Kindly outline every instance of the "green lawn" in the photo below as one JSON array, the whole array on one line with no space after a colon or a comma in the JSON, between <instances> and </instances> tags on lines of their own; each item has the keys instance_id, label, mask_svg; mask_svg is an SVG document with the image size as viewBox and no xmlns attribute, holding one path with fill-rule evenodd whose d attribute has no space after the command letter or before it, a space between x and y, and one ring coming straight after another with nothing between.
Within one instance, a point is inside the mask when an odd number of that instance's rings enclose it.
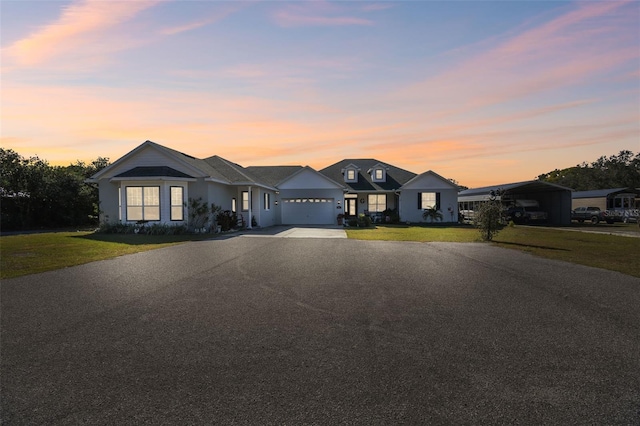
<instances>
[{"instance_id":1,"label":"green lawn","mask_svg":"<svg viewBox=\"0 0 640 426\"><path fill-rule=\"evenodd\" d=\"M95 234L91 232L54 232L47 233L0 236L0 278L5 279L62 268L191 241L207 239L212 235L151 236L147 235ZM504 228L495 238L493 244L506 248L524 251L543 257L614 270L640 278L640 239L636 238L550 229L542 227L515 227ZM353 239L428 242L480 242L478 230L470 226L425 226L381 225L374 228L347 228L347 236ZM609 229L624 229L633 232L640 232L636 224L615 226Z\"/></svg>"},{"instance_id":2,"label":"green lawn","mask_svg":"<svg viewBox=\"0 0 640 426\"><path fill-rule=\"evenodd\" d=\"M198 235L151 236L147 235L97 234L84 231L82 232L59 232L13 235L0 237L0 279L10 278L62 268L158 248L190 241L206 239L212 236Z\"/></svg>"},{"instance_id":3,"label":"green lawn","mask_svg":"<svg viewBox=\"0 0 640 426\"><path fill-rule=\"evenodd\" d=\"M493 244L506 248L528 252L538 256L617 271L640 278L640 239L636 238L612 235L577 232L569 230L560 230L541 227L521 227L505 227L494 239ZM470 226L420 226L382 225L375 228L356 228L347 230L348 237L354 239L429 242L481 242L478 230ZM620 225L601 230L622 229L629 232L639 232L636 224Z\"/></svg>"}]
</instances>

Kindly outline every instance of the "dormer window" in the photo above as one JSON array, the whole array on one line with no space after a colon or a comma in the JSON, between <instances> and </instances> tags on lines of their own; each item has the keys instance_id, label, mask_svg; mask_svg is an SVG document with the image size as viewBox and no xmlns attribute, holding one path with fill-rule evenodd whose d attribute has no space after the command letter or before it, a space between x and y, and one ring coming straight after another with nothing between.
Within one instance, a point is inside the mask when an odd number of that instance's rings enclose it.
<instances>
[{"instance_id":1,"label":"dormer window","mask_svg":"<svg viewBox=\"0 0 640 426\"><path fill-rule=\"evenodd\" d=\"M342 169L342 174L343 172L345 182L354 183L356 183L358 179L358 170L359 170L356 166L352 165L350 165Z\"/></svg>"},{"instance_id":2,"label":"dormer window","mask_svg":"<svg viewBox=\"0 0 640 426\"><path fill-rule=\"evenodd\" d=\"M385 182L386 180L386 168L382 164L378 164L370 169L368 172L370 173L372 181L375 182Z\"/></svg>"}]
</instances>

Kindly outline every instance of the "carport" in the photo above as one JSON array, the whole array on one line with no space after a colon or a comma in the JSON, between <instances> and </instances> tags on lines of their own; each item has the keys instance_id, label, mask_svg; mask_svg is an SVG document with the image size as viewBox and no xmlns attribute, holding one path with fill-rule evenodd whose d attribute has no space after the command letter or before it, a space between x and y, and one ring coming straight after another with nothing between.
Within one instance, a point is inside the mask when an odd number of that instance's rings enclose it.
<instances>
[{"instance_id":1,"label":"carport","mask_svg":"<svg viewBox=\"0 0 640 426\"><path fill-rule=\"evenodd\" d=\"M548 224L557 226L562 225L569 225L571 221L571 189L566 187L542 181L529 181L503 184L465 190L458 193L458 199L459 211L472 211L480 203L493 199L499 200L506 205L517 200L536 200L539 204L541 209L548 214Z\"/></svg>"}]
</instances>

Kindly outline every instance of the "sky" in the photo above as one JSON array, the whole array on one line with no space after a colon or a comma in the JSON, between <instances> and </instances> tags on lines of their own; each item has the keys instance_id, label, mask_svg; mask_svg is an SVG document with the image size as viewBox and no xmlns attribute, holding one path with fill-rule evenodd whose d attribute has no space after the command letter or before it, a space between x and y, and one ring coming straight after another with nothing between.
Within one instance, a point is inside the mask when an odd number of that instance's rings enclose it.
<instances>
[{"instance_id":1,"label":"sky","mask_svg":"<svg viewBox=\"0 0 640 426\"><path fill-rule=\"evenodd\" d=\"M0 98L0 146L26 157L37 156L55 166L107 157L113 162L148 139L199 158L218 155L244 166L273 165L308 165L318 170L346 158L373 158L416 173L432 170L469 188L535 179L538 175L629 150L640 153L640 1L313 1L83 0L61 1L0 0L1 39Z\"/></svg>"}]
</instances>

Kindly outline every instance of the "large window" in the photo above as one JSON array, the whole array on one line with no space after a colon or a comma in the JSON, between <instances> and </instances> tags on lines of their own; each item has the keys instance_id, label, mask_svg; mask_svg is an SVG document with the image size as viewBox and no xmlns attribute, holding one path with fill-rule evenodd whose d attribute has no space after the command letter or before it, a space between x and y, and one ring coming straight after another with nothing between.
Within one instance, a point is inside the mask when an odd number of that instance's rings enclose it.
<instances>
[{"instance_id":1,"label":"large window","mask_svg":"<svg viewBox=\"0 0 640 426\"><path fill-rule=\"evenodd\" d=\"M440 208L440 193L434 192L425 192L421 193L418 193L418 209L422 210L430 208L435 208L439 210Z\"/></svg>"},{"instance_id":2,"label":"large window","mask_svg":"<svg viewBox=\"0 0 640 426\"><path fill-rule=\"evenodd\" d=\"M242 194L242 205L241 207L243 211L248 211L249 209L250 204L249 197L249 192L247 191L243 191Z\"/></svg>"},{"instance_id":3,"label":"large window","mask_svg":"<svg viewBox=\"0 0 640 426\"><path fill-rule=\"evenodd\" d=\"M384 212L387 208L387 198L386 194L369 194L368 199L368 206L370 212Z\"/></svg>"},{"instance_id":4,"label":"large window","mask_svg":"<svg viewBox=\"0 0 640 426\"><path fill-rule=\"evenodd\" d=\"M129 221L140 221L138 220L155 221L160 220L160 188L156 186L126 187L127 219Z\"/></svg>"},{"instance_id":5,"label":"large window","mask_svg":"<svg viewBox=\"0 0 640 426\"><path fill-rule=\"evenodd\" d=\"M171 215L170 219L173 221L180 221L184 220L184 211L183 207L184 199L184 187L170 187L171 195Z\"/></svg>"}]
</instances>

